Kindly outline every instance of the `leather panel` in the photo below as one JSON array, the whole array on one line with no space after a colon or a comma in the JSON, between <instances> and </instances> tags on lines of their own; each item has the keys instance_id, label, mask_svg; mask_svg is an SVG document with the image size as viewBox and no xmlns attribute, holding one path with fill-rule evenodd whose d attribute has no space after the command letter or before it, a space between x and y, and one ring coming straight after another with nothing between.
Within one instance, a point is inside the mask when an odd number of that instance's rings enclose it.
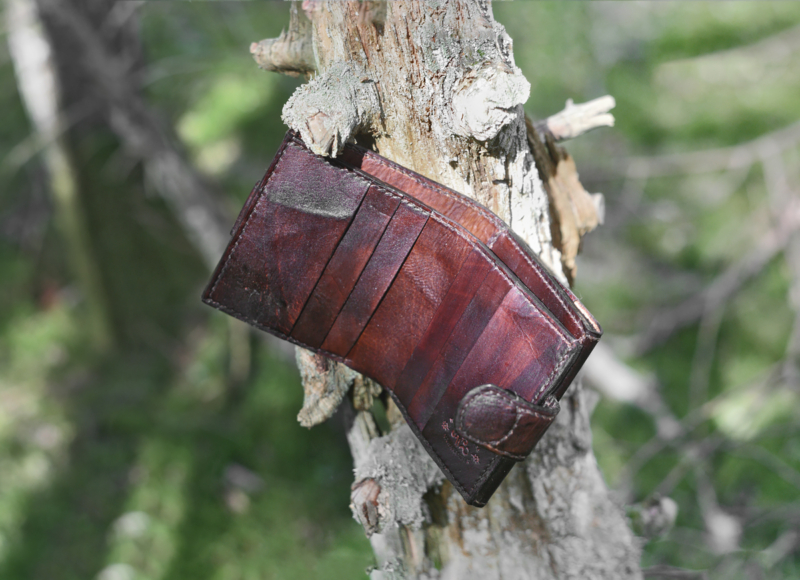
<instances>
[{"instance_id":1,"label":"leather panel","mask_svg":"<svg viewBox=\"0 0 800 580\"><path fill-rule=\"evenodd\" d=\"M396 396L406 407L410 404L419 387L435 362L465 310L491 268L491 264L479 250L475 249L468 255L446 295L437 309L423 336L417 345L393 388Z\"/></svg>"},{"instance_id":2,"label":"leather panel","mask_svg":"<svg viewBox=\"0 0 800 580\"><path fill-rule=\"evenodd\" d=\"M479 337L483 332L497 308L511 288L511 282L497 269L491 269L483 283L476 292L430 370L425 377L408 407L408 413L420 429L424 428L438 402L442 397Z\"/></svg>"},{"instance_id":3,"label":"leather panel","mask_svg":"<svg viewBox=\"0 0 800 580\"><path fill-rule=\"evenodd\" d=\"M580 338L585 332L577 315L568 308L566 296L561 297L556 289L556 283L544 269L544 267L529 258L528 252L522 252L517 249L526 242L514 237L506 231L497 236L490 247L496 254L520 279L544 304L569 331L576 338Z\"/></svg>"},{"instance_id":4,"label":"leather panel","mask_svg":"<svg viewBox=\"0 0 800 580\"><path fill-rule=\"evenodd\" d=\"M330 330L377 245L391 218L400 203L399 198L390 196L373 186L368 191L361 206L355 216L352 223L338 246L304 308L291 334L293 338L314 348L319 348Z\"/></svg>"},{"instance_id":5,"label":"leather panel","mask_svg":"<svg viewBox=\"0 0 800 580\"><path fill-rule=\"evenodd\" d=\"M322 345L322 349L345 358L356 342L390 285L427 221L430 214L407 203L401 203L397 209L380 241Z\"/></svg>"},{"instance_id":6,"label":"leather panel","mask_svg":"<svg viewBox=\"0 0 800 580\"><path fill-rule=\"evenodd\" d=\"M353 174L342 175L331 166L318 163L312 154L290 143L283 153L284 163L292 163L300 172L284 172L279 165L249 215L235 246L227 255L225 276L220 276L209 294L211 300L224 304L234 304L245 317L265 326L275 328L284 334L289 334L301 310L348 225L367 190L368 183ZM294 197L292 191L306 189L305 195Z\"/></svg>"},{"instance_id":7,"label":"leather panel","mask_svg":"<svg viewBox=\"0 0 800 580\"><path fill-rule=\"evenodd\" d=\"M348 357L352 367L372 377L388 388L393 389L398 375L402 371L419 340L452 284L471 245L463 238L435 219L430 218L388 292Z\"/></svg>"}]
</instances>

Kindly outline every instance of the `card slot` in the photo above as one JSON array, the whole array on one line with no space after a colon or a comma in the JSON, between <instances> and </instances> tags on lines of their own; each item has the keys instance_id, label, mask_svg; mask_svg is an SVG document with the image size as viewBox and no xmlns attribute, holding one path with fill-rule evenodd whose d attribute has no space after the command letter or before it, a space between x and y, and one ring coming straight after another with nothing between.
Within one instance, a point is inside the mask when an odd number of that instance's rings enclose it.
<instances>
[{"instance_id":1,"label":"card slot","mask_svg":"<svg viewBox=\"0 0 800 580\"><path fill-rule=\"evenodd\" d=\"M426 225L375 313L356 344L348 355L348 362L357 370L375 378L386 388L393 389L398 376L406 365L461 268L463 262L473 248L471 244L447 225L431 218Z\"/></svg>"},{"instance_id":2,"label":"card slot","mask_svg":"<svg viewBox=\"0 0 800 580\"><path fill-rule=\"evenodd\" d=\"M303 309L290 335L297 340L314 348L320 347L357 283L400 203L399 199L388 195L372 185L368 191L350 226L338 245Z\"/></svg>"},{"instance_id":3,"label":"card slot","mask_svg":"<svg viewBox=\"0 0 800 580\"><path fill-rule=\"evenodd\" d=\"M402 202L394 214L363 271L322 344L321 348L344 358L356 342L369 321L415 243L430 214Z\"/></svg>"},{"instance_id":4,"label":"card slot","mask_svg":"<svg viewBox=\"0 0 800 580\"><path fill-rule=\"evenodd\" d=\"M447 342L421 384L408 407L408 412L420 429L424 428L438 402L444 394L453 378L459 370L500 304L512 286L509 280L497 269L492 268L489 272L456 325Z\"/></svg>"},{"instance_id":5,"label":"card slot","mask_svg":"<svg viewBox=\"0 0 800 580\"><path fill-rule=\"evenodd\" d=\"M224 276L220 276L209 293L209 299L221 304L234 304L246 319L288 335L366 193L370 184L359 176L317 161L312 154L294 145L288 145L249 214L240 234L225 257ZM329 183L325 188L317 186L322 183Z\"/></svg>"},{"instance_id":6,"label":"card slot","mask_svg":"<svg viewBox=\"0 0 800 580\"><path fill-rule=\"evenodd\" d=\"M491 267L491 263L479 249L473 249L464 261L446 294L433 315L426 329L404 367L393 389L399 401L408 407L417 391L449 339L454 329L466 310L476 292L483 282Z\"/></svg>"}]
</instances>

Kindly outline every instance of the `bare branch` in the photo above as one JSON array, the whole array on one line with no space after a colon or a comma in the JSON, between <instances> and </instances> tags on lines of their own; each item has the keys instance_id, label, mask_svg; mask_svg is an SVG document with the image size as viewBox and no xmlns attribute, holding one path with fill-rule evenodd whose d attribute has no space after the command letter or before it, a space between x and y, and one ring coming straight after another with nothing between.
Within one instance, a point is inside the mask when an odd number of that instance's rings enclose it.
<instances>
[{"instance_id":1,"label":"bare branch","mask_svg":"<svg viewBox=\"0 0 800 580\"><path fill-rule=\"evenodd\" d=\"M567 140L581 135L595 128L607 126L612 127L615 121L614 116L608 112L615 107L615 99L609 94L591 101L577 105L573 103L572 99L568 99L564 110L535 124L536 128L542 135L549 134L556 142Z\"/></svg>"},{"instance_id":2,"label":"bare branch","mask_svg":"<svg viewBox=\"0 0 800 580\"><path fill-rule=\"evenodd\" d=\"M323 422L332 416L336 410L355 380L357 373L344 365L335 362L323 356L299 347L296 350L296 361L300 372L304 390L304 399L303 406L298 415L298 420L301 425L309 428Z\"/></svg>"},{"instance_id":3,"label":"bare branch","mask_svg":"<svg viewBox=\"0 0 800 580\"><path fill-rule=\"evenodd\" d=\"M274 39L267 39L251 44L250 51L259 67L266 70L281 73L295 77L302 75L309 77L317 68L313 50L311 32L311 25L307 18L299 14L295 2L291 2L290 23L287 31L282 31L279 37Z\"/></svg>"},{"instance_id":4,"label":"bare branch","mask_svg":"<svg viewBox=\"0 0 800 580\"><path fill-rule=\"evenodd\" d=\"M586 363L582 372L588 386L593 387L604 396L613 400L632 404L652 416L656 424L659 437L668 440L678 436L684 429L661 396L656 378L652 375L647 375L630 367L620 360L607 343L601 342L596 347Z\"/></svg>"},{"instance_id":5,"label":"bare branch","mask_svg":"<svg viewBox=\"0 0 800 580\"><path fill-rule=\"evenodd\" d=\"M705 580L709 577L706 571L699 571L684 569L663 565L658 565L643 569L644 578L649 579L669 579L692 580Z\"/></svg>"},{"instance_id":6,"label":"bare branch","mask_svg":"<svg viewBox=\"0 0 800 580\"><path fill-rule=\"evenodd\" d=\"M643 178L681 174L701 174L747 168L760 161L765 149L783 151L800 143L800 122L789 126L736 146L664 155L631 157L619 161L611 170L618 175L624 175L636 178Z\"/></svg>"}]
</instances>

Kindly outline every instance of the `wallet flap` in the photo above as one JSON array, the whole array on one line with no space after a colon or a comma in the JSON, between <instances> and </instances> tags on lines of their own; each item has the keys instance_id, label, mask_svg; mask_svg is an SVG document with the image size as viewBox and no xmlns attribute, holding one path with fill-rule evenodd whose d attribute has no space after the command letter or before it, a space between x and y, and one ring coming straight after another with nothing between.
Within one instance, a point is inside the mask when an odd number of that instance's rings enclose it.
<instances>
[{"instance_id":1,"label":"wallet flap","mask_svg":"<svg viewBox=\"0 0 800 580\"><path fill-rule=\"evenodd\" d=\"M497 454L509 457L518 461L523 460L530 452L556 417L560 409L558 401L552 396L547 396L541 405L531 404L512 391L500 388L494 385L482 385L469 392L459 405L456 422L456 429L465 438Z\"/></svg>"},{"instance_id":2,"label":"wallet flap","mask_svg":"<svg viewBox=\"0 0 800 580\"><path fill-rule=\"evenodd\" d=\"M406 193L457 223L487 246L544 304L573 336L591 348L602 333L599 324L571 292L562 286L537 258L535 253L500 218L478 203L455 191L395 163L367 149L348 144L340 159L345 163Z\"/></svg>"}]
</instances>

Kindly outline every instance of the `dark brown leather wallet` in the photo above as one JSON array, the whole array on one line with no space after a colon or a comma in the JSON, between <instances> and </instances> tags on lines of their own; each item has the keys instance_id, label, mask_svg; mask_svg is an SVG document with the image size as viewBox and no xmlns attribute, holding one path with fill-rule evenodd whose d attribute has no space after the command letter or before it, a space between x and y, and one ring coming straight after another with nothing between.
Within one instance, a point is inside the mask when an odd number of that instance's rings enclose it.
<instances>
[{"instance_id":1,"label":"dark brown leather wallet","mask_svg":"<svg viewBox=\"0 0 800 580\"><path fill-rule=\"evenodd\" d=\"M204 302L276 336L334 359L379 382L391 394L414 433L468 503L483 507L515 463L526 457L558 414L558 402L601 335L601 327L574 295L551 275L528 246L489 210L460 194L356 145L348 145L336 160L312 154L294 132L289 131L263 179L255 187L236 221L229 244L203 296Z\"/></svg>"}]
</instances>

